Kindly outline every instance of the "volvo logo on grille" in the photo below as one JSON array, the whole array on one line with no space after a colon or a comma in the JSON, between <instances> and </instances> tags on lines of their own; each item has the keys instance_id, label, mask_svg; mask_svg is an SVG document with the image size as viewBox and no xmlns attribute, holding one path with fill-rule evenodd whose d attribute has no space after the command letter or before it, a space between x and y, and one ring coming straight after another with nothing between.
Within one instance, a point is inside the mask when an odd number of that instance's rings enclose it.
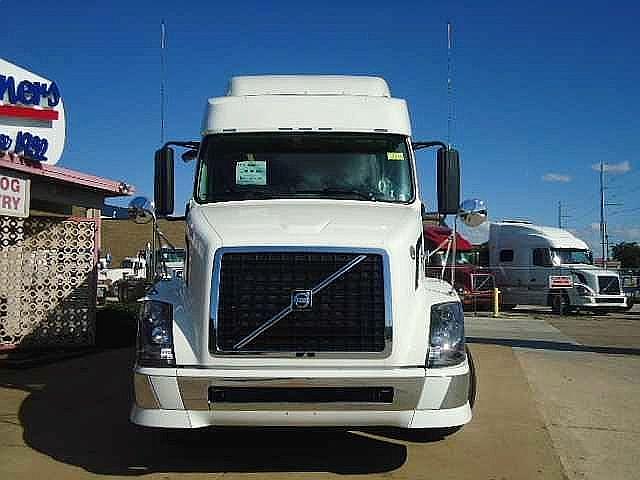
<instances>
[{"instance_id":1,"label":"volvo logo on grille","mask_svg":"<svg viewBox=\"0 0 640 480\"><path fill-rule=\"evenodd\" d=\"M312 305L312 290L297 290L292 292L292 306L293 310L307 310L311 309Z\"/></svg>"}]
</instances>

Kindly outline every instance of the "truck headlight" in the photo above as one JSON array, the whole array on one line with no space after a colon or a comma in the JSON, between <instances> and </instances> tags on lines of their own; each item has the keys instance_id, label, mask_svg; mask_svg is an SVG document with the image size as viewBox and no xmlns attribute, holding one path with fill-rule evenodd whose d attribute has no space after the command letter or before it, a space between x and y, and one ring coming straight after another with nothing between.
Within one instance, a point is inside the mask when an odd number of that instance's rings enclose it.
<instances>
[{"instance_id":1,"label":"truck headlight","mask_svg":"<svg viewBox=\"0 0 640 480\"><path fill-rule=\"evenodd\" d=\"M429 343L429 349L427 363L427 368L453 366L462 363L465 358L465 349L464 316L461 304L458 302L451 302L434 305L431 309L431 313Z\"/></svg>"},{"instance_id":2,"label":"truck headlight","mask_svg":"<svg viewBox=\"0 0 640 480\"><path fill-rule=\"evenodd\" d=\"M167 303L156 301L147 300L142 302L139 315L138 323L137 346L137 363L141 366L151 366L156 367L175 366L175 359L173 346L172 317L172 305Z\"/></svg>"}]
</instances>

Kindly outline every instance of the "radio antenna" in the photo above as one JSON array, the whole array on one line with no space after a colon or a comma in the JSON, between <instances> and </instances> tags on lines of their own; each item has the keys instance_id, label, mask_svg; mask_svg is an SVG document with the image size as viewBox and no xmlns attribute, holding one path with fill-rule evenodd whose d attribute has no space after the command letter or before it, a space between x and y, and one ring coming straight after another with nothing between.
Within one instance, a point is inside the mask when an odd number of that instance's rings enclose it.
<instances>
[{"instance_id":1,"label":"radio antenna","mask_svg":"<svg viewBox=\"0 0 640 480\"><path fill-rule=\"evenodd\" d=\"M165 141L165 85L166 63L165 53L166 47L166 24L164 19L161 20L161 32L160 53L161 67L160 90L160 106L161 122L160 129L161 145L164 145Z\"/></svg>"},{"instance_id":2,"label":"radio antenna","mask_svg":"<svg viewBox=\"0 0 640 480\"><path fill-rule=\"evenodd\" d=\"M447 23L447 98L448 108L447 131L447 143L449 147L453 146L452 140L455 117L455 103L453 85L453 60L452 56L453 52L453 29L452 24L449 20Z\"/></svg>"},{"instance_id":3,"label":"radio antenna","mask_svg":"<svg viewBox=\"0 0 640 480\"><path fill-rule=\"evenodd\" d=\"M447 142L448 148L452 148L453 144L452 140L455 115L455 108L453 84L453 60L452 56L453 50L453 29L451 21L447 21L447 99L448 107L447 130ZM457 225L458 215L454 214L451 240L449 246L452 252L451 271L451 276L450 281L452 290L454 289L455 277L455 271L457 267Z\"/></svg>"}]
</instances>

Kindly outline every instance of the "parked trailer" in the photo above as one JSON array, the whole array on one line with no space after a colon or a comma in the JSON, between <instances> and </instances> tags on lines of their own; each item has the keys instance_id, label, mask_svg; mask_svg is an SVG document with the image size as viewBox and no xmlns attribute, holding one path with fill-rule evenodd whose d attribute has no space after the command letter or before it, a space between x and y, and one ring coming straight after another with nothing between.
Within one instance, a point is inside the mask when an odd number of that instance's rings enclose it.
<instances>
[{"instance_id":1,"label":"parked trailer","mask_svg":"<svg viewBox=\"0 0 640 480\"><path fill-rule=\"evenodd\" d=\"M566 230L551 227L535 225L524 221L506 221L490 224L489 251L490 266L496 277L496 282L502 293L502 304L508 308L520 304L552 306L554 312L561 313L581 309L604 311L626 308L626 298L621 289L620 277L617 272L603 269L593 265L592 255L587 244Z\"/></svg>"}]
</instances>

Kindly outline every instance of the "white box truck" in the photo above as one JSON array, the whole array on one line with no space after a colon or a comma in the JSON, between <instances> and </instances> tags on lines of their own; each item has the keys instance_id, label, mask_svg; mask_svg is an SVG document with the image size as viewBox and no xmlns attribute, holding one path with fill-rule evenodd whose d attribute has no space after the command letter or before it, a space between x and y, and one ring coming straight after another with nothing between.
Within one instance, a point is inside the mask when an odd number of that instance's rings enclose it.
<instances>
[{"instance_id":1,"label":"white box truck","mask_svg":"<svg viewBox=\"0 0 640 480\"><path fill-rule=\"evenodd\" d=\"M193 194L186 207L186 253L184 277L160 281L141 302L134 380L135 398L130 419L139 425L185 429L212 425L299 426L390 426L410 428L456 427L469 422L475 390L474 366L465 346L463 313L457 294L447 282L425 276L421 202L414 149L437 146L439 210L443 213L457 213L459 205L459 159L456 151L439 142L413 142L406 101L391 97L386 82L382 78L335 76L260 76L232 78L227 95L207 101L201 141L169 142L155 154L155 217L173 213L173 146L188 148L182 159L198 159ZM149 217L148 202L133 200L133 212Z\"/></svg>"},{"instance_id":2,"label":"white box truck","mask_svg":"<svg viewBox=\"0 0 640 480\"><path fill-rule=\"evenodd\" d=\"M593 265L592 253L586 243L566 230L552 227L535 225L526 221L504 221L490 224L489 247L490 266L495 275L497 287L501 290L503 308L512 308L519 304L551 306L555 313L567 313L580 309L606 311L626 308L626 298L621 289L620 277L616 272L603 269Z\"/></svg>"}]
</instances>

